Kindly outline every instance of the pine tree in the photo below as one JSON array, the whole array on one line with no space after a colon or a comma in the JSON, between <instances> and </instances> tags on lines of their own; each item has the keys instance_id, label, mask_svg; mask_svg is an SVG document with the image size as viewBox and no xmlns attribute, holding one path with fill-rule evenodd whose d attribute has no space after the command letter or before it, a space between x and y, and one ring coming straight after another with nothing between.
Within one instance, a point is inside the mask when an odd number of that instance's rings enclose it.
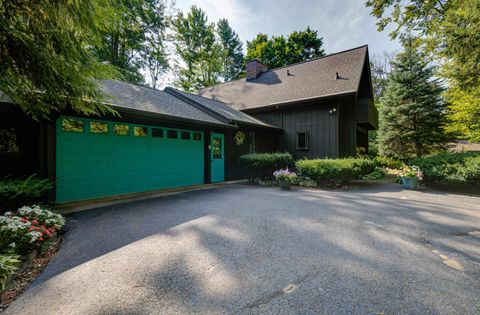
<instances>
[{"instance_id":1,"label":"pine tree","mask_svg":"<svg viewBox=\"0 0 480 315\"><path fill-rule=\"evenodd\" d=\"M392 69L384 96L381 100L382 106L380 113L379 146L381 155L397 157L402 159L414 156L421 156L443 148L447 140L444 132L446 108L441 96L443 90L438 79L433 78L435 68L429 65L425 58L414 44L414 40L410 36L402 39L404 51L398 54L392 64Z\"/></svg>"},{"instance_id":2,"label":"pine tree","mask_svg":"<svg viewBox=\"0 0 480 315\"><path fill-rule=\"evenodd\" d=\"M222 64L223 70L222 75L224 83L225 82L236 79L243 68L244 62L243 50L242 43L238 35L232 28L229 24L227 19L220 19L217 24L217 32L222 49Z\"/></svg>"}]
</instances>

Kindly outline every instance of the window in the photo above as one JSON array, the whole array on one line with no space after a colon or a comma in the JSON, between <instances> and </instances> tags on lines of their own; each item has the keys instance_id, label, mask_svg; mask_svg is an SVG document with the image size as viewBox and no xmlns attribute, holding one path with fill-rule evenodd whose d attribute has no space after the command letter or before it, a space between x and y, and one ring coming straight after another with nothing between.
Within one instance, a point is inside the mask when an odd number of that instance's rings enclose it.
<instances>
[{"instance_id":1,"label":"window","mask_svg":"<svg viewBox=\"0 0 480 315\"><path fill-rule=\"evenodd\" d=\"M108 123L104 122L95 121L91 121L89 124L90 128L90 133L99 134L108 134Z\"/></svg>"},{"instance_id":2,"label":"window","mask_svg":"<svg viewBox=\"0 0 480 315\"><path fill-rule=\"evenodd\" d=\"M212 140L213 155L213 159L221 159L222 157L222 139L220 138L213 137Z\"/></svg>"},{"instance_id":3,"label":"window","mask_svg":"<svg viewBox=\"0 0 480 315\"><path fill-rule=\"evenodd\" d=\"M69 118L66 118L62 119L62 131L69 132L83 133L84 129L84 124L83 120L79 119Z\"/></svg>"},{"instance_id":4,"label":"window","mask_svg":"<svg viewBox=\"0 0 480 315\"><path fill-rule=\"evenodd\" d=\"M129 125L121 124L114 124L114 135L121 136L129 136L130 134L130 130Z\"/></svg>"},{"instance_id":5,"label":"window","mask_svg":"<svg viewBox=\"0 0 480 315\"><path fill-rule=\"evenodd\" d=\"M161 138L165 137L164 136L164 132L163 129L157 128L152 128L152 137Z\"/></svg>"},{"instance_id":6,"label":"window","mask_svg":"<svg viewBox=\"0 0 480 315\"><path fill-rule=\"evenodd\" d=\"M194 132L193 135L193 140L196 141L201 141L202 139L202 134L199 132Z\"/></svg>"},{"instance_id":7,"label":"window","mask_svg":"<svg viewBox=\"0 0 480 315\"><path fill-rule=\"evenodd\" d=\"M256 153L256 147L255 132L249 132L249 153L254 154L252 153Z\"/></svg>"},{"instance_id":8,"label":"window","mask_svg":"<svg viewBox=\"0 0 480 315\"><path fill-rule=\"evenodd\" d=\"M297 150L308 150L309 148L309 136L308 132L297 132L296 143Z\"/></svg>"},{"instance_id":9,"label":"window","mask_svg":"<svg viewBox=\"0 0 480 315\"><path fill-rule=\"evenodd\" d=\"M174 130L167 130L167 137L171 139L178 139L178 131Z\"/></svg>"},{"instance_id":10,"label":"window","mask_svg":"<svg viewBox=\"0 0 480 315\"><path fill-rule=\"evenodd\" d=\"M184 140L190 140L190 132L186 131L181 131L181 139Z\"/></svg>"},{"instance_id":11,"label":"window","mask_svg":"<svg viewBox=\"0 0 480 315\"><path fill-rule=\"evenodd\" d=\"M135 126L134 129L134 136L137 137L144 137L148 136L148 128L143 126Z\"/></svg>"},{"instance_id":12,"label":"window","mask_svg":"<svg viewBox=\"0 0 480 315\"><path fill-rule=\"evenodd\" d=\"M10 127L8 128L0 128L0 153L14 154L20 152L19 141L19 140L16 128Z\"/></svg>"}]
</instances>

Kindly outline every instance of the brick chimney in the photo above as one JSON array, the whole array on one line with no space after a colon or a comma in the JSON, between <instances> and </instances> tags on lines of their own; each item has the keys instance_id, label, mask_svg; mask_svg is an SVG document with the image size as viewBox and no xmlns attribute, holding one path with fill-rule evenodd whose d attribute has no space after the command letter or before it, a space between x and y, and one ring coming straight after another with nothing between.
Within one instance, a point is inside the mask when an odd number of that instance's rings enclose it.
<instances>
[{"instance_id":1,"label":"brick chimney","mask_svg":"<svg viewBox=\"0 0 480 315\"><path fill-rule=\"evenodd\" d=\"M257 59L253 59L246 62L246 80L252 80L257 78L260 73L265 71L267 70L267 66Z\"/></svg>"}]
</instances>

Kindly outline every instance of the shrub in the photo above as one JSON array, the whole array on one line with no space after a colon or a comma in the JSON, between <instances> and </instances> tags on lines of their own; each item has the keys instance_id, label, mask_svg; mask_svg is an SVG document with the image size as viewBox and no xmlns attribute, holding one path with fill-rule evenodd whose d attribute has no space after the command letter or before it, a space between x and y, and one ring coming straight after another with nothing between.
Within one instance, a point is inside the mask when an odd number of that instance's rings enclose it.
<instances>
[{"instance_id":1,"label":"shrub","mask_svg":"<svg viewBox=\"0 0 480 315\"><path fill-rule=\"evenodd\" d=\"M385 176L385 172L380 168L376 167L371 173L363 176L361 176L361 179L366 181L377 180L383 179Z\"/></svg>"},{"instance_id":2,"label":"shrub","mask_svg":"<svg viewBox=\"0 0 480 315\"><path fill-rule=\"evenodd\" d=\"M7 280L10 275L14 273L17 268L17 266L20 261L20 256L12 253L7 253L9 254L0 254L0 290L2 291L5 289Z\"/></svg>"},{"instance_id":3,"label":"shrub","mask_svg":"<svg viewBox=\"0 0 480 315\"><path fill-rule=\"evenodd\" d=\"M0 216L0 252L4 252L8 249L12 249L21 254L25 254L37 247L45 241L55 232L63 228L65 222L62 216L45 209L43 209L38 206L23 207L15 214L8 212L3 216Z\"/></svg>"},{"instance_id":4,"label":"shrub","mask_svg":"<svg viewBox=\"0 0 480 315\"><path fill-rule=\"evenodd\" d=\"M296 162L296 167L301 174L310 178L316 181L318 185L322 185L341 184L352 179L356 179L371 173L375 170L375 162L369 159L355 159L352 158L348 159L327 159L301 160Z\"/></svg>"},{"instance_id":5,"label":"shrub","mask_svg":"<svg viewBox=\"0 0 480 315\"><path fill-rule=\"evenodd\" d=\"M377 165L377 166L390 168L391 169L402 169L405 165L405 163L400 160L394 158L381 156L377 156L376 158L375 156L375 161Z\"/></svg>"},{"instance_id":6,"label":"shrub","mask_svg":"<svg viewBox=\"0 0 480 315\"><path fill-rule=\"evenodd\" d=\"M284 168L294 168L294 161L292 155L288 153L263 153L261 154L252 154L242 155L239 160L240 163L245 172L245 176L251 181L257 179L262 180L266 180L273 179L273 175L274 171Z\"/></svg>"},{"instance_id":7,"label":"shrub","mask_svg":"<svg viewBox=\"0 0 480 315\"><path fill-rule=\"evenodd\" d=\"M53 188L53 183L48 179L39 179L34 174L26 178L16 179L7 179L0 180L0 209L4 212L9 209L15 209L25 204L37 203L41 201L47 192Z\"/></svg>"},{"instance_id":8,"label":"shrub","mask_svg":"<svg viewBox=\"0 0 480 315\"><path fill-rule=\"evenodd\" d=\"M37 205L27 206L22 207L17 211L17 215L30 221L37 221L39 225L43 225L48 228L52 228L58 231L64 227L65 221L62 215L53 212L43 208Z\"/></svg>"},{"instance_id":9,"label":"shrub","mask_svg":"<svg viewBox=\"0 0 480 315\"><path fill-rule=\"evenodd\" d=\"M416 159L412 161L412 164L419 166L422 171L427 182L460 183L467 183L480 184L480 153L470 152L464 153L447 153L428 156Z\"/></svg>"}]
</instances>

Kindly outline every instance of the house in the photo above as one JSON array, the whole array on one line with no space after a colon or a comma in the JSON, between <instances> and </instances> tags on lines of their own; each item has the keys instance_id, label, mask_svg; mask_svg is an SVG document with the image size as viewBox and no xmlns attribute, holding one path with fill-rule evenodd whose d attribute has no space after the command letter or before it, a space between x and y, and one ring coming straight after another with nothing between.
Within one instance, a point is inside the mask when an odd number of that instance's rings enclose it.
<instances>
[{"instance_id":1,"label":"house","mask_svg":"<svg viewBox=\"0 0 480 315\"><path fill-rule=\"evenodd\" d=\"M378 113L374 105L368 51L367 45L360 47L283 67L269 70L258 60L252 60L246 63L246 78L233 81L200 90L201 96L219 101L283 130L278 139L278 150L291 152L296 158L306 157L311 158L326 157L335 158L355 155L358 146L368 150L368 131L378 128Z\"/></svg>"},{"instance_id":2,"label":"house","mask_svg":"<svg viewBox=\"0 0 480 315\"><path fill-rule=\"evenodd\" d=\"M356 146L368 146L366 131L376 128L377 115L373 106L367 46L277 69L268 70L257 60L247 63L247 78L204 89L199 95L187 93L171 88L161 91L114 80L102 81L102 88L110 97L107 101L121 116L86 117L67 111L46 120L37 122L25 115L8 96L0 94L0 177L9 176L19 177L34 174L55 180L55 189L50 198L52 202L65 203L147 192L170 188L217 182L243 178L238 162L241 155L251 152L289 151L297 157L333 157L354 155Z\"/></svg>"}]
</instances>

